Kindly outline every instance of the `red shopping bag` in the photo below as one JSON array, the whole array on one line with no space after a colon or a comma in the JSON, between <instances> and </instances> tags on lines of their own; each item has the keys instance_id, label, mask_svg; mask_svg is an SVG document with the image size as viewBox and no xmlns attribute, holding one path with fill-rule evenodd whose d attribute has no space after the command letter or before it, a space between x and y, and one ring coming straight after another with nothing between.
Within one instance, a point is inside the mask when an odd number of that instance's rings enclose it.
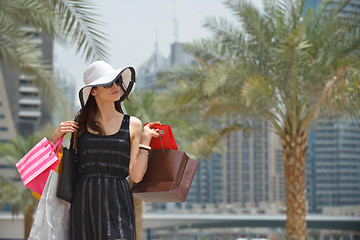
<instances>
[{"instance_id":1,"label":"red shopping bag","mask_svg":"<svg viewBox=\"0 0 360 240\"><path fill-rule=\"evenodd\" d=\"M49 142L45 136L41 141L34 146L25 156L16 163L16 166L23 181L24 185L41 195L45 186L46 182L51 170L55 170L59 162L58 152L61 147L63 137L59 139L59 140L54 146L50 140Z\"/></svg>"},{"instance_id":2,"label":"red shopping bag","mask_svg":"<svg viewBox=\"0 0 360 240\"><path fill-rule=\"evenodd\" d=\"M150 128L155 129L160 129L160 137L156 138L152 138L150 145L153 151L154 150L163 149L167 149L178 150L178 148L175 139L171 130L171 129L170 125L155 124Z\"/></svg>"}]
</instances>

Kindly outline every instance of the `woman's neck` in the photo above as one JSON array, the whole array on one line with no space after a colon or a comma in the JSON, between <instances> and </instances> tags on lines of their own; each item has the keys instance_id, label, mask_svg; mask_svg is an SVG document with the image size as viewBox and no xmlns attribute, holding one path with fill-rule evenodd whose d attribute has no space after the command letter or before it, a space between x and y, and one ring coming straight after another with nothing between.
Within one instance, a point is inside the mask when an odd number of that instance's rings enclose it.
<instances>
[{"instance_id":1,"label":"woman's neck","mask_svg":"<svg viewBox=\"0 0 360 240\"><path fill-rule=\"evenodd\" d=\"M95 117L96 120L101 122L105 122L115 117L118 117L120 113L115 109L115 104L111 102L97 102L98 110Z\"/></svg>"}]
</instances>

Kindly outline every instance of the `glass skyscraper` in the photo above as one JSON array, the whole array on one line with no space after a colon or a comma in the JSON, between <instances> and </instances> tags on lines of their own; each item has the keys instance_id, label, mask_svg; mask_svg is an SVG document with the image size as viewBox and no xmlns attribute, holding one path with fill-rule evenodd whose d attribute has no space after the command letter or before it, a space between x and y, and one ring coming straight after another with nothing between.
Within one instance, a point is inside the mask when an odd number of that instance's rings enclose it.
<instances>
[{"instance_id":1,"label":"glass skyscraper","mask_svg":"<svg viewBox=\"0 0 360 240\"><path fill-rule=\"evenodd\" d=\"M323 207L336 206L350 206L360 204L360 124L352 121L342 119L337 121L331 121L311 131L309 138L306 172L308 208L310 212L321 212ZM360 0L351 0L339 15L341 18L345 19L360 13ZM309 7L314 8L320 6L322 0L307 0L305 3L305 12ZM328 7L332 7L341 2L340 0L335 0Z\"/></svg>"},{"instance_id":2,"label":"glass skyscraper","mask_svg":"<svg viewBox=\"0 0 360 240\"><path fill-rule=\"evenodd\" d=\"M360 0L351 0L346 6L340 14L341 19L342 18L346 18L360 13ZM304 6L304 12L306 12L310 7L313 9L319 7L322 1L323 0L306 0ZM333 0L333 1L329 6L329 8L333 7L342 2L342 0Z\"/></svg>"},{"instance_id":3,"label":"glass skyscraper","mask_svg":"<svg viewBox=\"0 0 360 240\"><path fill-rule=\"evenodd\" d=\"M323 207L334 206L348 206L360 204L360 128L359 124L348 120L341 120L337 121L331 121L324 125L319 127L310 133L309 142L309 150L307 160L307 197L310 212L320 212Z\"/></svg>"},{"instance_id":4,"label":"glass skyscraper","mask_svg":"<svg viewBox=\"0 0 360 240\"><path fill-rule=\"evenodd\" d=\"M223 157L223 179L224 189L223 202L238 207L259 207L262 203L269 204L277 203L284 204L284 193L282 189L284 188L283 162L281 154L281 147L280 138L274 132L270 131L268 123L254 122L254 125L262 129L261 131L253 131L250 133L242 131L235 132L227 136L226 141L226 152Z\"/></svg>"}]
</instances>

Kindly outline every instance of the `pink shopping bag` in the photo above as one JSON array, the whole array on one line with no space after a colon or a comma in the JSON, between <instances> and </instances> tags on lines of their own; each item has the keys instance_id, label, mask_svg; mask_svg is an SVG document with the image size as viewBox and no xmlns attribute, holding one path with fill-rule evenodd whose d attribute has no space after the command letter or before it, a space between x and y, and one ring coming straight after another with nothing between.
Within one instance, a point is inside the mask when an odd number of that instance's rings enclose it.
<instances>
[{"instance_id":1,"label":"pink shopping bag","mask_svg":"<svg viewBox=\"0 0 360 240\"><path fill-rule=\"evenodd\" d=\"M23 158L16 163L16 166L23 181L24 185L41 195L42 193L48 177L51 170L55 170L59 162L58 152L61 147L63 136L53 147L52 141L48 141L45 136L41 141L34 146Z\"/></svg>"}]
</instances>

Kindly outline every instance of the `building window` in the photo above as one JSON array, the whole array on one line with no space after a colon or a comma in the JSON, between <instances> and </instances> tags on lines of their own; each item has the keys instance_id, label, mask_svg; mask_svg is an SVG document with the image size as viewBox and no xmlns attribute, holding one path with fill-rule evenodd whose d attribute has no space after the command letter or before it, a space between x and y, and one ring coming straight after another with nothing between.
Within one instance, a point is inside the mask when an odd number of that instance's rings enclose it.
<instances>
[{"instance_id":1,"label":"building window","mask_svg":"<svg viewBox=\"0 0 360 240\"><path fill-rule=\"evenodd\" d=\"M0 131L7 131L7 127L0 127Z\"/></svg>"},{"instance_id":2,"label":"building window","mask_svg":"<svg viewBox=\"0 0 360 240\"><path fill-rule=\"evenodd\" d=\"M6 117L2 114L0 114L0 119L4 119Z\"/></svg>"}]
</instances>

